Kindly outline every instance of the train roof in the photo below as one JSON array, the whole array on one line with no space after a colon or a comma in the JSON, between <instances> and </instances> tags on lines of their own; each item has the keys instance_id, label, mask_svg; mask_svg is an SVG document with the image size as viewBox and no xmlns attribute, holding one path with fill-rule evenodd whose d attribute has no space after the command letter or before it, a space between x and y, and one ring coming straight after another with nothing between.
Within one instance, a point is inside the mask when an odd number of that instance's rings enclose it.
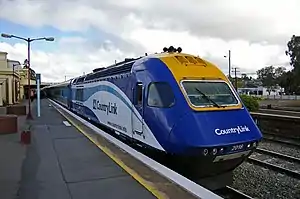
<instances>
[{"instance_id":1,"label":"train roof","mask_svg":"<svg viewBox=\"0 0 300 199\"><path fill-rule=\"evenodd\" d=\"M45 89L54 87L67 86L69 83L70 85L70 83L72 80L73 79L62 82L54 83L48 86L43 87L42 89Z\"/></svg>"},{"instance_id":2,"label":"train roof","mask_svg":"<svg viewBox=\"0 0 300 199\"><path fill-rule=\"evenodd\" d=\"M145 53L145 56L143 56L136 58L126 58L122 61L114 64L107 67L102 67L94 69L93 72L85 75L74 78L65 82L54 84L47 87L49 88L51 87L64 86L71 83L72 84L80 84L85 82L89 82L100 78L112 76L131 72L132 67L136 61L141 59L145 57L150 58L155 58L172 57L176 58L180 62L184 59L185 62L196 63L196 64L207 65L208 62L196 56L190 55L192 54L181 53L182 49L180 47L176 49L172 46L168 47L170 48L163 48L163 52L159 53L149 54Z\"/></svg>"},{"instance_id":3,"label":"train roof","mask_svg":"<svg viewBox=\"0 0 300 199\"><path fill-rule=\"evenodd\" d=\"M127 58L123 61L119 62L104 68L98 68L93 70L93 73L91 73L87 75L84 77L79 78L77 82L71 82L75 84L81 83L87 81L89 81L103 77L115 75L123 73L126 73L130 72L132 67L136 60L140 59L141 57L139 58Z\"/></svg>"},{"instance_id":4,"label":"train roof","mask_svg":"<svg viewBox=\"0 0 300 199\"><path fill-rule=\"evenodd\" d=\"M192 55L181 53L182 49L180 47L176 49L172 46L168 47L170 48L164 48L162 53L155 53L150 55L144 54L146 55L138 58L127 58L124 60L120 62L114 64L107 67L98 68L94 69L92 73L77 78L72 81L72 84L78 84L86 82L89 82L100 78L112 76L131 72L132 67L133 65L136 61L145 57L154 58L181 56L187 57ZM200 62L205 65L206 63L201 59L194 56L193 57L197 60L198 64Z\"/></svg>"}]
</instances>

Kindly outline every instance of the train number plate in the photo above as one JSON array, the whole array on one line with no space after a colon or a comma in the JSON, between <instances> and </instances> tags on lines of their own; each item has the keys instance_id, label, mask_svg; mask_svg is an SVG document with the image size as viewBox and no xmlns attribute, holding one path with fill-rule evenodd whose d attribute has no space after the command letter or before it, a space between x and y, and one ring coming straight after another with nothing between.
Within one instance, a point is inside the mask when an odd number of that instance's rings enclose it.
<instances>
[{"instance_id":1,"label":"train number plate","mask_svg":"<svg viewBox=\"0 0 300 199\"><path fill-rule=\"evenodd\" d=\"M243 149L244 144L243 146L243 144L238 144L240 145L236 145L232 146L231 151L237 151Z\"/></svg>"}]
</instances>

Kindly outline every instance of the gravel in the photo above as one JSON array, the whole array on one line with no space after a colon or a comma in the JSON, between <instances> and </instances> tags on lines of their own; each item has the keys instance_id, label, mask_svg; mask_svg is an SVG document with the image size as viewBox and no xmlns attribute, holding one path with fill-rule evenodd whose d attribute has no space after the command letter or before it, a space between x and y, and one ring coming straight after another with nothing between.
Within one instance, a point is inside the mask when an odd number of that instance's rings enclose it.
<instances>
[{"instance_id":1,"label":"gravel","mask_svg":"<svg viewBox=\"0 0 300 199\"><path fill-rule=\"evenodd\" d=\"M255 198L263 198L265 199L270 198L275 199L300 199L300 180L286 176L277 172L270 170L264 168L247 162L245 162L234 170L234 181L232 187L239 190L248 195Z\"/></svg>"},{"instance_id":2,"label":"gravel","mask_svg":"<svg viewBox=\"0 0 300 199\"><path fill-rule=\"evenodd\" d=\"M294 147L290 145L286 145L269 141L262 141L259 145L259 147L264 149L280 153L291 156L295 157L300 158L300 149L296 147Z\"/></svg>"}]
</instances>

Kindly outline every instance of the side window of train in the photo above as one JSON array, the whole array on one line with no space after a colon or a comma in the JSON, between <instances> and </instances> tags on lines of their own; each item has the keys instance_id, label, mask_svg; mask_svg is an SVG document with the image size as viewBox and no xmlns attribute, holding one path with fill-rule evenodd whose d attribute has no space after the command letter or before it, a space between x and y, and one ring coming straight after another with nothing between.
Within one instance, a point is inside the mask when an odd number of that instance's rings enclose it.
<instances>
[{"instance_id":1,"label":"side window of train","mask_svg":"<svg viewBox=\"0 0 300 199\"><path fill-rule=\"evenodd\" d=\"M167 108L172 107L175 103L175 97L171 87L168 83L162 82L156 82L150 84L148 90L148 97L147 102L148 106L152 107Z\"/></svg>"},{"instance_id":2,"label":"side window of train","mask_svg":"<svg viewBox=\"0 0 300 199\"><path fill-rule=\"evenodd\" d=\"M75 98L76 100L81 101L83 100L83 89L76 89L76 93Z\"/></svg>"},{"instance_id":3,"label":"side window of train","mask_svg":"<svg viewBox=\"0 0 300 199\"><path fill-rule=\"evenodd\" d=\"M142 90L143 92L143 87L142 83L137 83L136 86L135 95L136 93L135 98L135 104L138 105L142 105L142 101L143 95Z\"/></svg>"}]
</instances>

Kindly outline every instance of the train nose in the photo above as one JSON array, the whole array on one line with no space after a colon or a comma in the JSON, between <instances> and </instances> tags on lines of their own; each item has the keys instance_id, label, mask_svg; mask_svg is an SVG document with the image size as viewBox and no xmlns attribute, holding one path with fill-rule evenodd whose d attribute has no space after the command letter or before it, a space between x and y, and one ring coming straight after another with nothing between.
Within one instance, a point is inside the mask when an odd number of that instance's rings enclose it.
<instances>
[{"instance_id":1,"label":"train nose","mask_svg":"<svg viewBox=\"0 0 300 199\"><path fill-rule=\"evenodd\" d=\"M194 147L202 147L221 146L238 143L245 142L249 142L261 139L262 136L254 121L252 119L248 112L244 110L236 110L234 111L222 111L200 112L193 112L182 117L180 121L173 127L169 137L170 142L176 144L183 146Z\"/></svg>"}]
</instances>

